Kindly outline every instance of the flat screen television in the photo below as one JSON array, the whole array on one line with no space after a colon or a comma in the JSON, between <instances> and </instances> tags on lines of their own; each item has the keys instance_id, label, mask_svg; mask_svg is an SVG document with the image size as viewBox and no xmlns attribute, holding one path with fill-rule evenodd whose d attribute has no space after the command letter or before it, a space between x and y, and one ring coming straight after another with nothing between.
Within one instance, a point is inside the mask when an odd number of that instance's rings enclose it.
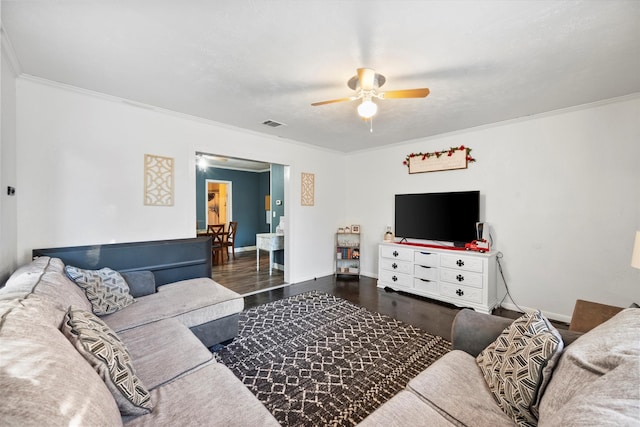
<instances>
[{"instance_id":1,"label":"flat screen television","mask_svg":"<svg viewBox=\"0 0 640 427\"><path fill-rule=\"evenodd\" d=\"M470 242L476 238L476 224L479 220L479 213L480 195L479 191L467 191L463 192L428 193L418 194L395 194L395 236L401 238L460 243Z\"/></svg>"}]
</instances>

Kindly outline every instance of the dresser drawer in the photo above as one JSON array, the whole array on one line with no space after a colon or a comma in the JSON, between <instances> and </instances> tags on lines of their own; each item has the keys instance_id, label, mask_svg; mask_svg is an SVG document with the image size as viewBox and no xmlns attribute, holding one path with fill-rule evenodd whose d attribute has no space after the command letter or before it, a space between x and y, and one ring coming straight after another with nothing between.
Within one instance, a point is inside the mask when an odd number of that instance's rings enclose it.
<instances>
[{"instance_id":1,"label":"dresser drawer","mask_svg":"<svg viewBox=\"0 0 640 427\"><path fill-rule=\"evenodd\" d=\"M460 256L442 255L440 257L440 266L448 268L456 269L475 272L482 273L483 271L483 260L480 258Z\"/></svg>"},{"instance_id":2,"label":"dresser drawer","mask_svg":"<svg viewBox=\"0 0 640 427\"><path fill-rule=\"evenodd\" d=\"M391 246L383 245L380 252L381 256L385 258L395 259L399 260L412 261L414 260L414 249L397 246Z\"/></svg>"},{"instance_id":3,"label":"dresser drawer","mask_svg":"<svg viewBox=\"0 0 640 427\"><path fill-rule=\"evenodd\" d=\"M393 271L401 273L410 274L412 273L413 264L411 262L407 261L393 260L395 259L380 258L380 268L386 270Z\"/></svg>"},{"instance_id":4,"label":"dresser drawer","mask_svg":"<svg viewBox=\"0 0 640 427\"><path fill-rule=\"evenodd\" d=\"M439 271L440 272L439 277L441 281L456 284L478 288L482 289L483 285L483 278L482 274L476 273L472 273L458 270L454 270L441 268Z\"/></svg>"},{"instance_id":5,"label":"dresser drawer","mask_svg":"<svg viewBox=\"0 0 640 427\"><path fill-rule=\"evenodd\" d=\"M440 294L447 297L452 298L458 299L471 302L480 303L482 302L482 290L477 288L468 287L468 286L457 285L450 283L441 282L440 287Z\"/></svg>"},{"instance_id":6,"label":"dresser drawer","mask_svg":"<svg viewBox=\"0 0 640 427\"><path fill-rule=\"evenodd\" d=\"M413 287L413 278L411 275L385 270L380 270L379 279L380 280L391 285L396 285L409 288Z\"/></svg>"},{"instance_id":7,"label":"dresser drawer","mask_svg":"<svg viewBox=\"0 0 640 427\"><path fill-rule=\"evenodd\" d=\"M438 265L439 254L427 251L415 251L414 259L415 263L424 266L437 267Z\"/></svg>"},{"instance_id":8,"label":"dresser drawer","mask_svg":"<svg viewBox=\"0 0 640 427\"><path fill-rule=\"evenodd\" d=\"M424 279L414 278L414 289L436 295L440 294L439 293L439 287L437 281L423 280Z\"/></svg>"},{"instance_id":9,"label":"dresser drawer","mask_svg":"<svg viewBox=\"0 0 640 427\"><path fill-rule=\"evenodd\" d=\"M437 280L438 276L438 268L427 267L422 265L414 265L414 277L430 280Z\"/></svg>"}]
</instances>

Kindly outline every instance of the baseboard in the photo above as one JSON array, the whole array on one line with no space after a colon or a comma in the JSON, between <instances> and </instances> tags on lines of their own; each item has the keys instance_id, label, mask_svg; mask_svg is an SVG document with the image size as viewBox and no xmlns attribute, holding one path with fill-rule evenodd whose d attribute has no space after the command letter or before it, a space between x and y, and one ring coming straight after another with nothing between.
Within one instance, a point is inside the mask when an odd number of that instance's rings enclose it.
<instances>
[{"instance_id":1,"label":"baseboard","mask_svg":"<svg viewBox=\"0 0 640 427\"><path fill-rule=\"evenodd\" d=\"M565 323L569 324L571 320L571 316L541 310L542 314L548 319ZM525 306L521 306L519 307L514 304L506 302L503 302L500 306L506 309L519 312L523 310L528 313L536 312L539 309Z\"/></svg>"},{"instance_id":2,"label":"baseboard","mask_svg":"<svg viewBox=\"0 0 640 427\"><path fill-rule=\"evenodd\" d=\"M235 250L237 252L254 251L256 250L256 246L249 246L247 247L236 247Z\"/></svg>"}]
</instances>

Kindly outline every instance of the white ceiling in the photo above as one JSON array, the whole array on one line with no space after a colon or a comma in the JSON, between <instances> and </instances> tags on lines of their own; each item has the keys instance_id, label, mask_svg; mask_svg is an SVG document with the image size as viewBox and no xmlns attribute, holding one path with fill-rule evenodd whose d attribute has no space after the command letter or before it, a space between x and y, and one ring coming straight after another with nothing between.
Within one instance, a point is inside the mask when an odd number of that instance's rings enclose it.
<instances>
[{"instance_id":1,"label":"white ceiling","mask_svg":"<svg viewBox=\"0 0 640 427\"><path fill-rule=\"evenodd\" d=\"M365 149L640 92L640 0L544 1L444 1L216 0L2 0L2 23L14 49L22 73L259 132L345 152ZM425 99L381 99L372 130L356 114L357 101L314 107L310 103L352 95L346 84L359 67L373 68L387 78L384 90L429 87L432 93ZM288 125L272 129L260 123L270 119Z\"/></svg>"}]
</instances>

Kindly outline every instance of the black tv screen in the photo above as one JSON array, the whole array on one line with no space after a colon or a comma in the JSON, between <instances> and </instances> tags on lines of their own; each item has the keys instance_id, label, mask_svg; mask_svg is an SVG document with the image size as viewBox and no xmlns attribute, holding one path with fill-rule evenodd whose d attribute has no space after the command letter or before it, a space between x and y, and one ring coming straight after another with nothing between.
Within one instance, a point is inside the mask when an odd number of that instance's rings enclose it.
<instances>
[{"instance_id":1,"label":"black tv screen","mask_svg":"<svg viewBox=\"0 0 640 427\"><path fill-rule=\"evenodd\" d=\"M401 238L440 241L459 243L470 242L476 238L476 224L479 220L479 204L480 196L479 191L468 191L464 192L431 193L415 194L400 194L395 196L395 236Z\"/></svg>"}]
</instances>

